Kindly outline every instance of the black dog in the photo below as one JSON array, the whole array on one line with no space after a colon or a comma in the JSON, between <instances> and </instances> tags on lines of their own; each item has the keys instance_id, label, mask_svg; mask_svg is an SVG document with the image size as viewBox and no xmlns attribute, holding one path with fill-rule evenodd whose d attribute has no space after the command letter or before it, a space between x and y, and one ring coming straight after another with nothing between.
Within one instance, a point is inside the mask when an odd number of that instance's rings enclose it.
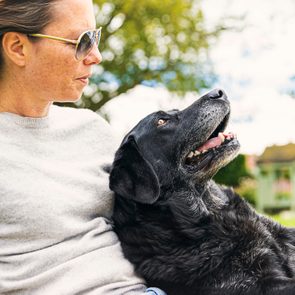
<instances>
[{"instance_id":1,"label":"black dog","mask_svg":"<svg viewBox=\"0 0 295 295\"><path fill-rule=\"evenodd\" d=\"M182 111L158 112L145 117L124 139L115 157L110 176L110 187L116 194L114 217L115 229L122 243L124 254L135 266L138 273L144 277L149 285L160 287L170 295L190 295L233 294L270 295L295 294L295 230L285 228L269 219L258 214L242 199L231 190L216 185L211 179L213 175L235 157L239 149L239 144L234 135L223 133L229 119L230 105L224 92L220 90L213 90Z\"/></svg>"}]
</instances>

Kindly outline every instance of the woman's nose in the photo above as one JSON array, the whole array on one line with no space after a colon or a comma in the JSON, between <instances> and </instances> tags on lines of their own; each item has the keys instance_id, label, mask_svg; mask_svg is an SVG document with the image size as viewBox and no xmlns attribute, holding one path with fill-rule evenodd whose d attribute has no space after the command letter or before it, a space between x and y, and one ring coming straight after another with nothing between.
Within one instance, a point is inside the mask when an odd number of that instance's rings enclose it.
<instances>
[{"instance_id":1,"label":"woman's nose","mask_svg":"<svg viewBox=\"0 0 295 295\"><path fill-rule=\"evenodd\" d=\"M102 56L98 48L99 47L94 46L92 50L90 52L85 58L84 60L84 64L89 65L99 64L102 60Z\"/></svg>"}]
</instances>

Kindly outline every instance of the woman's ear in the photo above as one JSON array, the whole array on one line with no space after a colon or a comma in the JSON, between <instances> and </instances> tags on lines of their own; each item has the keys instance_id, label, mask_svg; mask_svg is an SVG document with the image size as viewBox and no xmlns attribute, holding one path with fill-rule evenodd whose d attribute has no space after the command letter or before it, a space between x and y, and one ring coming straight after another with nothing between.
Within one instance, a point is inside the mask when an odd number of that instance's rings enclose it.
<instances>
[{"instance_id":1,"label":"woman's ear","mask_svg":"<svg viewBox=\"0 0 295 295\"><path fill-rule=\"evenodd\" d=\"M28 51L29 43L28 37L24 34L16 32L8 32L6 33L5 33L2 39L2 45L4 54L8 60L9 60L19 67L21 67L25 66Z\"/></svg>"}]
</instances>

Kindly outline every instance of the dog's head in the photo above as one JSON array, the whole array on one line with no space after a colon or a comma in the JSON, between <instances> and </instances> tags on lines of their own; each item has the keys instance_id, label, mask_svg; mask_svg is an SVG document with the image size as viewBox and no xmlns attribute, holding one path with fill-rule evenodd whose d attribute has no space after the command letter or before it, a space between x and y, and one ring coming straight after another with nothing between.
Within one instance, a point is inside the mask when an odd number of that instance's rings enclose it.
<instances>
[{"instance_id":1,"label":"dog's head","mask_svg":"<svg viewBox=\"0 0 295 295\"><path fill-rule=\"evenodd\" d=\"M234 135L223 133L229 120L230 112L230 105L226 95L222 90L216 89L203 96L191 105L182 111L174 110L167 112L160 111L150 114L138 123L125 137L115 156L110 176L110 188L123 197L132 199L138 202L152 204L159 198L163 187L175 187L175 182L198 185L204 185L219 169L227 164L238 154L239 144Z\"/></svg>"}]
</instances>

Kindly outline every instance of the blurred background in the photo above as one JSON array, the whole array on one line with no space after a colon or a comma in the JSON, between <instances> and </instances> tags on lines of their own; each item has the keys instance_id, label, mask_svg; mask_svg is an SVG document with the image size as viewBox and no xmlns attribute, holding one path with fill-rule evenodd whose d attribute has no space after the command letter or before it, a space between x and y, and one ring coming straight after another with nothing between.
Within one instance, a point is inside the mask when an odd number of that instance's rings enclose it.
<instances>
[{"instance_id":1,"label":"blurred background","mask_svg":"<svg viewBox=\"0 0 295 295\"><path fill-rule=\"evenodd\" d=\"M241 154L230 164L219 172L214 178L217 182L231 186L263 213L268 214L285 225L295 226L295 39L295 0L217 0L111 0L95 0L97 21L97 26L102 26L103 30L100 48L104 61L95 68L94 75L81 100L70 106L89 108L102 114L110 123L119 137L123 138L124 134L144 116L160 109L184 108L210 89L219 87L225 90L231 102L232 108L231 122L227 130L237 134L241 145Z\"/></svg>"}]
</instances>

